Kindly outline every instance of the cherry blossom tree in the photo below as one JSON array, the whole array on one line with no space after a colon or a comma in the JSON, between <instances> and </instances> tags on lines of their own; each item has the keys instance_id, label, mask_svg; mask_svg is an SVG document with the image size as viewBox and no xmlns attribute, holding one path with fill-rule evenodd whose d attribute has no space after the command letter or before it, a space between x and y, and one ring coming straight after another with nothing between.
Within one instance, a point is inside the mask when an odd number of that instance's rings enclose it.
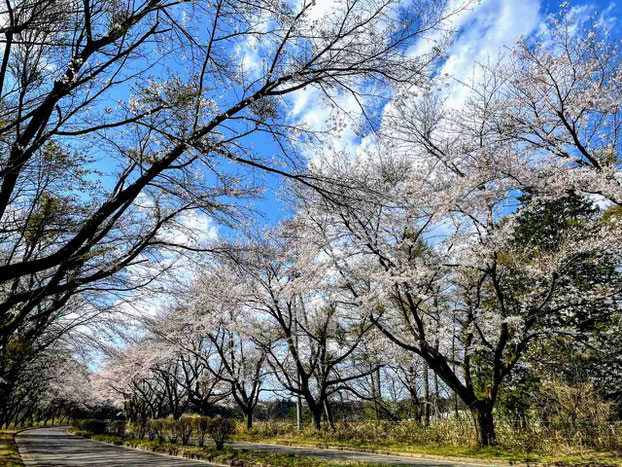
<instances>
[{"instance_id":1,"label":"cherry blossom tree","mask_svg":"<svg viewBox=\"0 0 622 467\"><path fill-rule=\"evenodd\" d=\"M312 415L315 428L321 429L323 412L332 426L333 422L329 399L340 391L350 391L348 384L375 371L375 367L361 369L352 364L357 358L360 345L371 327L368 320L352 316L350 307L333 299L331 279L324 263L317 258L318 251L300 242L295 233L296 226L286 224L277 232L265 233L262 240L254 240L236 256L232 265L240 282L248 289L245 295L249 309L260 316L253 334L255 342L267 353L267 363L278 385L290 394L304 399Z\"/></svg>"},{"instance_id":2,"label":"cherry blossom tree","mask_svg":"<svg viewBox=\"0 0 622 467\"><path fill-rule=\"evenodd\" d=\"M9 0L2 7L3 56L0 65L0 141L5 155L0 162L0 244L2 248L0 322L0 374L13 339L30 346L74 296L79 295L102 309L169 270L178 255L206 249L202 242L174 240L164 232L183 223L179 219L199 212L227 225L239 224L247 210L246 200L261 191L254 174L259 170L312 184L301 173L292 142L308 137L303 127L288 121L286 95L312 85L329 97L345 92L360 96L362 88L385 88L389 82L421 80L439 54L437 49L425 56L409 57L408 46L441 26L448 13L445 2L356 0L342 2L317 22L314 1L304 1L292 7L279 1L241 2L214 0L191 2L150 0L137 2L89 1ZM249 136L263 133L283 148L283 156L275 159L252 148Z\"/></svg>"},{"instance_id":3,"label":"cherry blossom tree","mask_svg":"<svg viewBox=\"0 0 622 467\"><path fill-rule=\"evenodd\" d=\"M622 184L619 139L622 65L619 55L619 44L610 39L607 29L597 17L581 18L564 6L558 15L550 17L546 28L537 36L520 42L513 50L510 65L501 68L499 80L507 80L509 84L499 85L499 97L509 103L507 107L500 106L491 120L497 124L496 131L501 135L511 138L524 148L525 159L539 162L538 169L547 171L546 184L538 183L537 177L519 178L525 186L532 186L542 192L573 190L602 197L619 206L622 202Z\"/></svg>"},{"instance_id":4,"label":"cherry blossom tree","mask_svg":"<svg viewBox=\"0 0 622 467\"><path fill-rule=\"evenodd\" d=\"M54 346L38 353L36 358L32 358L27 349L11 349L19 354L13 356L23 358L16 369L11 371L11 380L0 382L4 398L0 407L0 425L24 426L28 423L64 420L74 416L92 413L106 407L105 401L98 398L91 388L91 372L86 365L75 359L70 348L56 343Z\"/></svg>"},{"instance_id":5,"label":"cherry blossom tree","mask_svg":"<svg viewBox=\"0 0 622 467\"><path fill-rule=\"evenodd\" d=\"M152 345L149 349L146 345L136 345L119 351L106 361L94 380L94 389L99 396L113 404L119 409L125 411L126 415L130 420L146 422L147 418L158 418L166 414L166 394L162 383L151 369L160 364L160 355Z\"/></svg>"},{"instance_id":6,"label":"cherry blossom tree","mask_svg":"<svg viewBox=\"0 0 622 467\"><path fill-rule=\"evenodd\" d=\"M426 375L425 362L419 357L410 353L405 353L402 347L398 346L387 340L378 329L374 329L366 337L361 344L358 359L353 359L351 364L360 367L364 365L375 370L365 377L352 381L348 386L348 392L358 400L371 402L376 419L387 419L393 421L397 421L409 419L421 422L429 422L432 404L429 388L429 375Z\"/></svg>"},{"instance_id":7,"label":"cherry blossom tree","mask_svg":"<svg viewBox=\"0 0 622 467\"><path fill-rule=\"evenodd\" d=\"M585 200L596 196L619 205L620 175L617 141L619 118L619 61L616 49L595 26L585 32L576 27L576 19L563 14L552 18L540 37L528 38L517 45L510 60L496 67L482 65L468 87L471 92L462 108L448 108L441 93L434 90L446 78L438 77L427 92L413 99L412 93L399 94L386 113L380 150L361 153L355 161L337 154L331 166L318 167L318 173L346 182L341 198L319 199L313 204L308 193L302 194L300 220L312 233L308 239L322 246L343 278L343 289L392 342L422 357L432 369L473 411L482 445L496 444L492 415L499 388L518 363L531 341L548 334L574 333L563 317L580 315L588 310L614 314L620 283L613 271L619 263L619 214L615 207L586 218L576 217L553 236L555 247L535 244L537 235L524 238L522 233L526 220L566 206L570 195Z\"/></svg>"},{"instance_id":8,"label":"cherry blossom tree","mask_svg":"<svg viewBox=\"0 0 622 467\"><path fill-rule=\"evenodd\" d=\"M511 148L481 141L476 147L452 143L452 158L442 164L428 141L411 139L411 145L391 139L376 153L365 154L355 161L338 155L331 166L325 163L318 171L344 181L341 202L305 193L299 199L302 242L315 244L330 261L341 279L342 301L355 305L393 343L421 357L435 374L460 397L474 415L481 445L497 444L492 415L500 387L518 363L531 342L547 334L573 332L559 317L582 312L588 304L609 312L621 286L616 275L586 273L603 264L619 264L619 223L600 213L564 225L553 248L535 244L537 237L520 238L520 230L528 218L550 208L538 197L520 201L510 188L515 181L497 176L503 166L492 163L511 153ZM436 109L426 99L416 110ZM463 138L471 138L480 127L474 126L470 133L462 132ZM591 277L585 287L577 288L582 277ZM519 210L508 208L509 203L519 204ZM425 125L421 119L411 125Z\"/></svg>"},{"instance_id":9,"label":"cherry blossom tree","mask_svg":"<svg viewBox=\"0 0 622 467\"><path fill-rule=\"evenodd\" d=\"M113 356L107 359L104 365L95 378L95 386L98 394L124 411L129 418L144 425L149 418L158 418L169 414L175 419L180 418L186 411L195 410L204 413L229 394L222 386L221 379L212 375L203 359L197 357L197 353L183 352L168 341L152 337L147 337L136 344L120 350Z\"/></svg>"},{"instance_id":10,"label":"cherry blossom tree","mask_svg":"<svg viewBox=\"0 0 622 467\"><path fill-rule=\"evenodd\" d=\"M252 427L254 410L259 400L265 376L265 352L252 341L254 319L244 309L243 297L234 283L229 281L223 270L218 273L207 273L197 278L196 287L184 306L177 306L160 318L155 332L164 339L179 348L180 352L191 356L201 362L214 386L229 387L229 391L223 391L219 394L213 393L206 408L213 405L226 397L231 396L243 414L248 428Z\"/></svg>"},{"instance_id":11,"label":"cherry blossom tree","mask_svg":"<svg viewBox=\"0 0 622 467\"><path fill-rule=\"evenodd\" d=\"M99 320L99 329L103 331L106 327L106 322L98 319L102 311L88 302L84 296L74 296L63 308L58 310L48 319L26 330L19 338L12 339L4 349L3 362L0 366L0 423L8 424L14 417L24 413L31 415L33 410L45 419L47 413L65 410L66 406L57 408L41 406L47 395L52 378L64 368L76 365L75 360L85 361L85 351L92 347L92 337L84 333L84 327ZM32 410L24 410L24 402L31 400ZM80 308L81 313L76 313L76 308Z\"/></svg>"},{"instance_id":12,"label":"cherry blossom tree","mask_svg":"<svg viewBox=\"0 0 622 467\"><path fill-rule=\"evenodd\" d=\"M622 198L619 144L620 104L622 100L620 81L621 68L619 43L612 40L606 27L598 17L580 17L564 5L559 14L550 16L538 32L525 38L492 63L476 63L471 79L461 85L465 100L457 103L439 90L449 83L455 89L452 77L436 76L420 98L413 100L406 90L395 102L388 115L387 134L394 138L394 145L406 149L414 143L425 150L433 160L455 173L454 183L470 184L475 188L480 183L496 181L507 190L531 190L555 198L572 191L580 192L619 206ZM466 166L476 163L480 170L479 179L472 184L473 173Z\"/></svg>"},{"instance_id":13,"label":"cherry blossom tree","mask_svg":"<svg viewBox=\"0 0 622 467\"><path fill-rule=\"evenodd\" d=\"M47 374L43 379L48 379L48 384L44 393L39 397L36 412L29 414L31 421L49 421L53 424L57 421L62 424L64 420L92 415L111 409L104 400L100 399L93 389L93 373L85 364L78 361L70 355L56 354L59 358L56 365L48 365Z\"/></svg>"}]
</instances>

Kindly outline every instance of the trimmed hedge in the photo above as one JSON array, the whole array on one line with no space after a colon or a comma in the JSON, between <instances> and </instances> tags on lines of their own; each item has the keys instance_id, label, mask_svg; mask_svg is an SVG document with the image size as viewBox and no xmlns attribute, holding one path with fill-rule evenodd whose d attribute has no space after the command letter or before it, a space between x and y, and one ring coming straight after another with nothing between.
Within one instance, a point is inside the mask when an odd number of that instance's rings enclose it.
<instances>
[{"instance_id":1,"label":"trimmed hedge","mask_svg":"<svg viewBox=\"0 0 622 467\"><path fill-rule=\"evenodd\" d=\"M83 420L74 420L73 426L79 430L88 432L96 434L108 434L108 422L104 420L92 419L85 419Z\"/></svg>"},{"instance_id":2,"label":"trimmed hedge","mask_svg":"<svg viewBox=\"0 0 622 467\"><path fill-rule=\"evenodd\" d=\"M123 438L127 435L142 440L146 438L150 441L162 442L167 441L172 444L179 443L184 446L189 445L194 436L197 440L198 447L204 446L207 435L213 440L217 449L222 449L224 445L236 431L236 424L233 420L222 418L214 418L195 416L183 416L176 420L172 418L147 420L140 423L127 425L124 420L107 421L95 419L75 420L73 426L81 434L109 435Z\"/></svg>"},{"instance_id":3,"label":"trimmed hedge","mask_svg":"<svg viewBox=\"0 0 622 467\"><path fill-rule=\"evenodd\" d=\"M155 419L149 420L143 425L138 426L134 425L129 426L128 430L134 438L143 439L146 437L149 441L168 442L174 444L179 443L184 446L189 445L191 440L195 438L199 447L204 446L207 436L211 438L218 449L222 449L223 446L236 431L236 424L233 420L222 418L212 418L201 416L183 416L178 419L174 419L171 417L164 419ZM114 434L109 429L108 434Z\"/></svg>"}]
</instances>

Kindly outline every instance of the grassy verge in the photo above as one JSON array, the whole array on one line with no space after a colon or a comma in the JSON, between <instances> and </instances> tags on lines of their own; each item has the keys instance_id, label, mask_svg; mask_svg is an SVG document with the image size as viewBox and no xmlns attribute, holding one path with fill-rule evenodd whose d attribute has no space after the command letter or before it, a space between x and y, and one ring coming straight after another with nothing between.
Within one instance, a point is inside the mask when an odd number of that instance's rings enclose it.
<instances>
[{"instance_id":1,"label":"grassy verge","mask_svg":"<svg viewBox=\"0 0 622 467\"><path fill-rule=\"evenodd\" d=\"M369 467L378 466L379 464L328 461L311 457L298 456L251 450L227 448L217 450L211 446L202 447L192 446L184 446L176 443L142 440L135 438L124 438L108 435L97 435L87 432L75 430L69 430L74 434L98 441L121 446L126 446L186 458L242 467L325 467L331 466L352 467Z\"/></svg>"},{"instance_id":2,"label":"grassy verge","mask_svg":"<svg viewBox=\"0 0 622 467\"><path fill-rule=\"evenodd\" d=\"M14 438L17 431L13 430L0 430L0 465L8 467L24 467L22 462Z\"/></svg>"},{"instance_id":3,"label":"grassy verge","mask_svg":"<svg viewBox=\"0 0 622 467\"><path fill-rule=\"evenodd\" d=\"M536 453L502 445L494 447L483 448L472 445L409 444L386 442L378 442L334 441L293 434L279 437L266 437L243 431L234 437L241 441L283 445L359 451L398 455L417 456L436 458L451 458L468 462L486 461L491 463L530 464L542 464L564 466L622 466L622 453L575 449L560 446L556 453Z\"/></svg>"}]
</instances>

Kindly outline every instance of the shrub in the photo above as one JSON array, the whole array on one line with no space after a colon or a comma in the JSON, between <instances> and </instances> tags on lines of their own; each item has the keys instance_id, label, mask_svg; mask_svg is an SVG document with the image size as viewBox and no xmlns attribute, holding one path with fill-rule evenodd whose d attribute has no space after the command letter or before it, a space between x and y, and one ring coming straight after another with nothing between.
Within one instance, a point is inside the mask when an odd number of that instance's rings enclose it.
<instances>
[{"instance_id":1,"label":"shrub","mask_svg":"<svg viewBox=\"0 0 622 467\"><path fill-rule=\"evenodd\" d=\"M298 432L295 424L287 422L269 421L254 424L251 429L247 429L244 425L240 424L240 430L247 433L253 437L264 438L286 437L293 434L297 434Z\"/></svg>"},{"instance_id":2,"label":"shrub","mask_svg":"<svg viewBox=\"0 0 622 467\"><path fill-rule=\"evenodd\" d=\"M166 429L164 420L156 419L152 419L147 422L146 428L149 440L152 441L156 440L162 443L165 439L165 429Z\"/></svg>"},{"instance_id":3,"label":"shrub","mask_svg":"<svg viewBox=\"0 0 622 467\"><path fill-rule=\"evenodd\" d=\"M225 443L236 431L236 425L234 421L230 419L220 418L214 418L216 419L211 419L208 425L208 432L215 444L217 449L219 450L223 448Z\"/></svg>"},{"instance_id":4,"label":"shrub","mask_svg":"<svg viewBox=\"0 0 622 467\"><path fill-rule=\"evenodd\" d=\"M550 414L548 420L538 420L518 429L512 421L499 417L496 421L497 436L501 445L509 452L556 456L563 452L577 452L577 450L591 449L603 451L622 452L622 430L617 426L611 424L605 417L606 412L602 406L589 399L590 394L585 394L582 401L575 393L563 392L563 388L553 395L563 402L549 402L547 408ZM399 422L377 421L352 422L345 425L337 424L334 430L317 431L308 425L299 433L295 424L278 422L257 423L250 431L241 426L240 431L250 439L281 438L312 440L324 444L354 445L378 448L389 445L454 447L475 446L477 442L472 420L465 414L460 418L434 420L427 426L415 420L406 420ZM575 427L571 426L573 416L576 416Z\"/></svg>"},{"instance_id":5,"label":"shrub","mask_svg":"<svg viewBox=\"0 0 622 467\"><path fill-rule=\"evenodd\" d=\"M140 440L144 439L146 432L146 426L149 419L141 416L137 419L136 423L137 433Z\"/></svg>"},{"instance_id":6,"label":"shrub","mask_svg":"<svg viewBox=\"0 0 622 467\"><path fill-rule=\"evenodd\" d=\"M193 426L192 419L186 416L182 416L182 417L175 421L173 429L177 431L177 435L183 445L188 445L190 439L192 435L193 430Z\"/></svg>"},{"instance_id":7,"label":"shrub","mask_svg":"<svg viewBox=\"0 0 622 467\"><path fill-rule=\"evenodd\" d=\"M177 443L179 435L179 431L176 428L176 421L171 417L162 420L163 427L163 431L167 436L168 441L171 443Z\"/></svg>"},{"instance_id":8,"label":"shrub","mask_svg":"<svg viewBox=\"0 0 622 467\"><path fill-rule=\"evenodd\" d=\"M108 425L107 429L110 434L121 437L124 437L126 433L126 421L124 420L116 420L108 423Z\"/></svg>"},{"instance_id":9,"label":"shrub","mask_svg":"<svg viewBox=\"0 0 622 467\"><path fill-rule=\"evenodd\" d=\"M131 435L140 439L144 439L147 433L147 425L150 419L143 417L139 417L134 421L126 426L126 431L132 432Z\"/></svg>"},{"instance_id":10,"label":"shrub","mask_svg":"<svg viewBox=\"0 0 622 467\"><path fill-rule=\"evenodd\" d=\"M201 416L195 417L192 420L193 423L195 436L197 437L198 447L204 447L205 439L208 433L208 431L210 420L208 417Z\"/></svg>"},{"instance_id":11,"label":"shrub","mask_svg":"<svg viewBox=\"0 0 622 467\"><path fill-rule=\"evenodd\" d=\"M107 430L107 422L103 420L95 419L86 419L82 420L76 420L74 423L75 428L81 431L85 431L96 434L106 434Z\"/></svg>"}]
</instances>

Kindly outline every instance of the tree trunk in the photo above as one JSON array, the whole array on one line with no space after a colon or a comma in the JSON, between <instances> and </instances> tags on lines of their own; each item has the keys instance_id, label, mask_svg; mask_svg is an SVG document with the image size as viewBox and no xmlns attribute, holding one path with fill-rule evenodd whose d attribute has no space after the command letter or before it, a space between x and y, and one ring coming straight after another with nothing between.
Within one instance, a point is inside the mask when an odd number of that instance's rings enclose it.
<instances>
[{"instance_id":1,"label":"tree trunk","mask_svg":"<svg viewBox=\"0 0 622 467\"><path fill-rule=\"evenodd\" d=\"M372 371L373 368L371 363L369 363L370 375L369 374L371 385L371 396L373 401L374 407L375 418L378 422L379 418L379 412L377 396L376 391L376 384L373 372Z\"/></svg>"},{"instance_id":2,"label":"tree trunk","mask_svg":"<svg viewBox=\"0 0 622 467\"><path fill-rule=\"evenodd\" d=\"M314 426L316 430L321 430L322 424L322 416L323 408L322 404L317 404L312 407L308 407L311 409L313 417Z\"/></svg>"},{"instance_id":3,"label":"tree trunk","mask_svg":"<svg viewBox=\"0 0 622 467\"><path fill-rule=\"evenodd\" d=\"M250 430L252 428L253 424L253 410L251 409L245 412L244 411L244 415L246 423L246 428Z\"/></svg>"},{"instance_id":4,"label":"tree trunk","mask_svg":"<svg viewBox=\"0 0 622 467\"><path fill-rule=\"evenodd\" d=\"M478 441L481 446L496 446L497 443L492 410L493 404L488 401L483 401L474 406L472 410L475 420L478 437Z\"/></svg>"},{"instance_id":5,"label":"tree trunk","mask_svg":"<svg viewBox=\"0 0 622 467\"><path fill-rule=\"evenodd\" d=\"M434 374L434 383L435 387L434 402L434 416L436 420L440 420L441 419L440 414L441 416L440 407L440 397L439 380L438 376L435 371Z\"/></svg>"},{"instance_id":6,"label":"tree trunk","mask_svg":"<svg viewBox=\"0 0 622 467\"><path fill-rule=\"evenodd\" d=\"M374 391L375 397L374 401L376 410L376 419L378 420L380 415L381 403L382 399L381 384L381 379L380 367L378 366L375 371L375 381L376 387Z\"/></svg>"}]
</instances>

